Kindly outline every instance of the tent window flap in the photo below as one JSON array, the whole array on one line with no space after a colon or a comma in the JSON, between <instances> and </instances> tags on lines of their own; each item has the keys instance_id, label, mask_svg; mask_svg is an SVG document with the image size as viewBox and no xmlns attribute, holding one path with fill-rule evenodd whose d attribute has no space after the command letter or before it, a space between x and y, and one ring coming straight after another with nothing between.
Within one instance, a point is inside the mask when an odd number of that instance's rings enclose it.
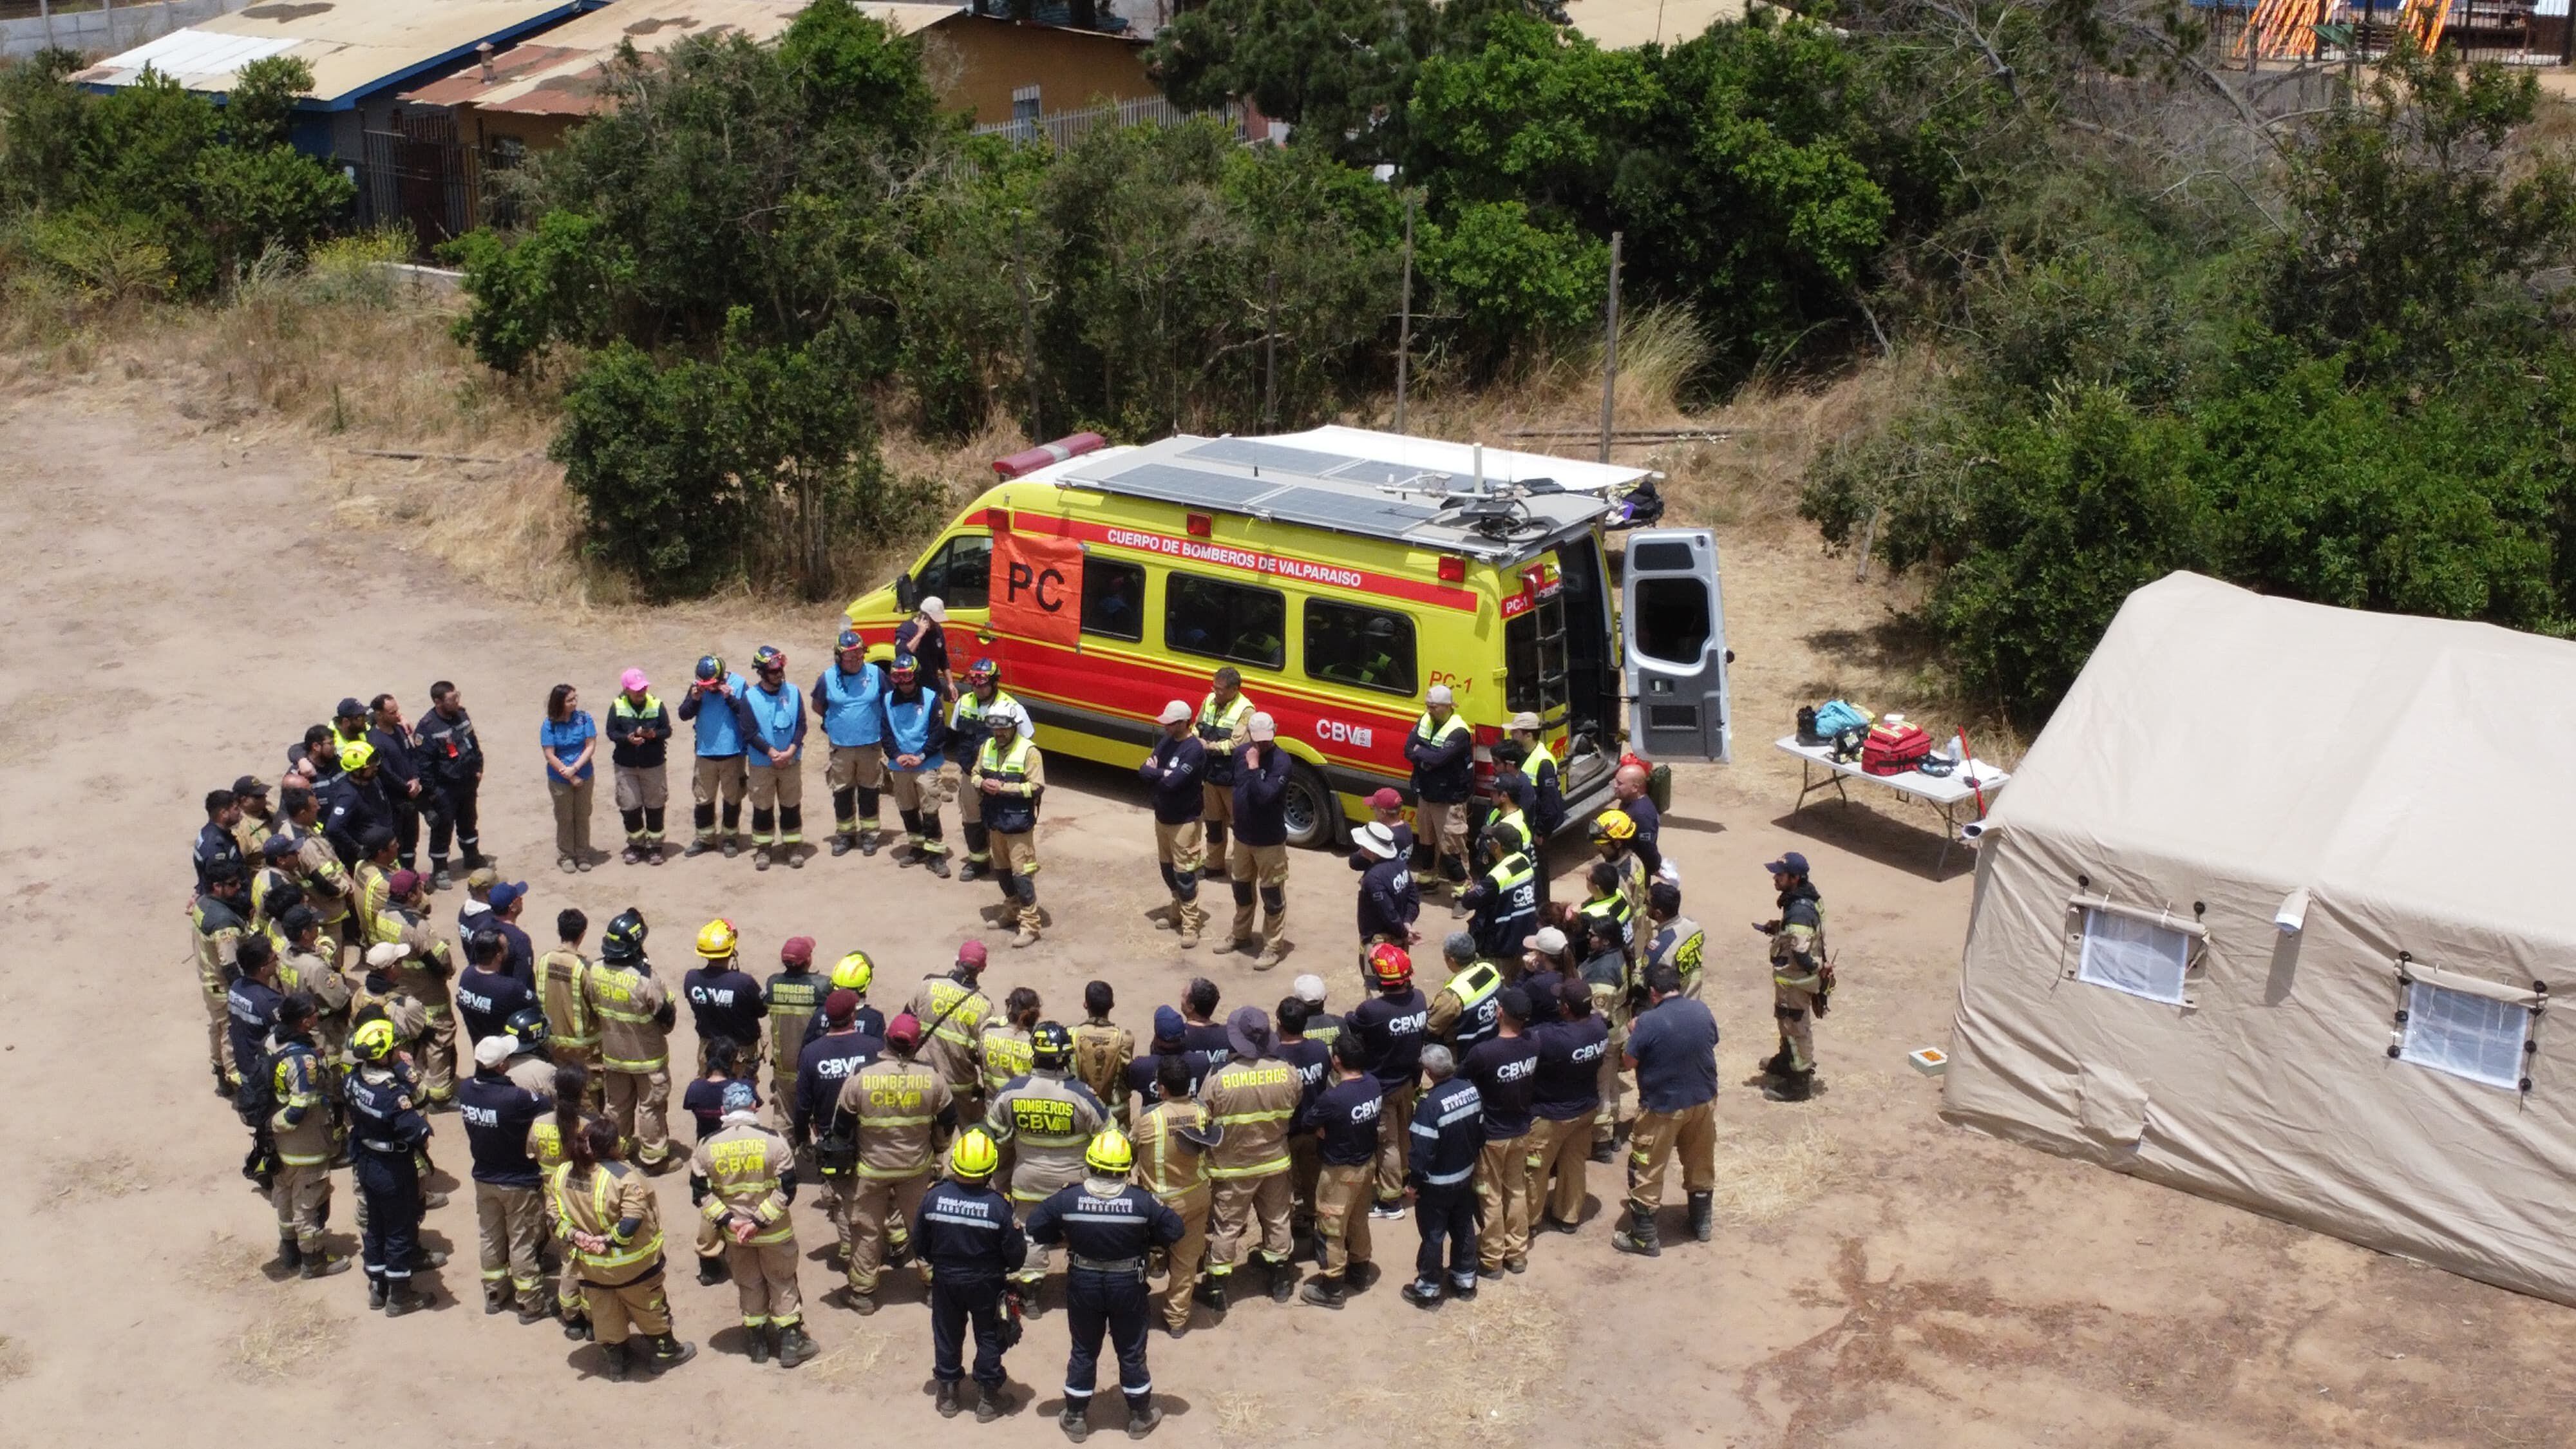
<instances>
[{"instance_id":1,"label":"tent window flap","mask_svg":"<svg viewBox=\"0 0 2576 1449\"><path fill-rule=\"evenodd\" d=\"M2401 1060L2511 1091L2521 1086L2532 1015L2530 1008L2418 980L2408 983L2406 1015L2398 1055Z\"/></svg>"},{"instance_id":2,"label":"tent window flap","mask_svg":"<svg viewBox=\"0 0 2576 1449\"><path fill-rule=\"evenodd\" d=\"M2088 903L2081 907L2081 943L2077 973L2078 980L2167 1004L2186 1005L2185 980L2198 932L2143 919L2136 912L2107 910Z\"/></svg>"}]
</instances>

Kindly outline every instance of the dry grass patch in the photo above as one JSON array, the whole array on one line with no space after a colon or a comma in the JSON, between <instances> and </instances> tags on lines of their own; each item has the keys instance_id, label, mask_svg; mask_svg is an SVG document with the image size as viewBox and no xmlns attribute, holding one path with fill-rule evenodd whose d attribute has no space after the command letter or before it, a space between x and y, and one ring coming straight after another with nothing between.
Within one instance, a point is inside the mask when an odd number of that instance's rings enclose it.
<instances>
[{"instance_id":1,"label":"dry grass patch","mask_svg":"<svg viewBox=\"0 0 2576 1449\"><path fill-rule=\"evenodd\" d=\"M851 1334L842 1342L826 1351L801 1370L804 1376L832 1391L848 1393L876 1391L884 1387L872 1379L872 1373L892 1343L892 1334L880 1331L859 1331Z\"/></svg>"},{"instance_id":2,"label":"dry grass patch","mask_svg":"<svg viewBox=\"0 0 2576 1449\"><path fill-rule=\"evenodd\" d=\"M1448 1304L1436 1315L1437 1325L1418 1340L1425 1361L1443 1365L1430 1384L1401 1390L1378 1384L1360 1390L1362 1414L1377 1428L1372 1438L1385 1444L1445 1446L1515 1437L1532 1426L1562 1393L1562 1385L1543 1368L1560 1360L1566 1326L1562 1314L1540 1294L1499 1290L1470 1305Z\"/></svg>"},{"instance_id":3,"label":"dry grass patch","mask_svg":"<svg viewBox=\"0 0 2576 1449\"><path fill-rule=\"evenodd\" d=\"M1715 1149L1717 1180L1713 1203L1719 1220L1749 1226L1781 1220L1818 1197L1832 1184L1841 1170L1840 1145L1820 1127L1803 1125L1781 1138L1767 1138L1740 1131L1720 1135Z\"/></svg>"},{"instance_id":4,"label":"dry grass patch","mask_svg":"<svg viewBox=\"0 0 2576 1449\"><path fill-rule=\"evenodd\" d=\"M234 1341L232 1356L235 1365L251 1378L281 1379L331 1344L343 1320L331 1316L312 1300L288 1299L252 1322Z\"/></svg>"},{"instance_id":5,"label":"dry grass patch","mask_svg":"<svg viewBox=\"0 0 2576 1449\"><path fill-rule=\"evenodd\" d=\"M0 1335L0 1385L25 1376L32 1371L33 1362L32 1354L23 1340L8 1335Z\"/></svg>"},{"instance_id":6,"label":"dry grass patch","mask_svg":"<svg viewBox=\"0 0 2576 1449\"><path fill-rule=\"evenodd\" d=\"M1227 1442L1247 1443L1278 1438L1273 1402L1264 1395L1241 1391L1229 1391L1212 1397L1210 1408L1218 1435Z\"/></svg>"},{"instance_id":7,"label":"dry grass patch","mask_svg":"<svg viewBox=\"0 0 2576 1449\"><path fill-rule=\"evenodd\" d=\"M74 1208L116 1199L148 1190L149 1183L138 1163L121 1151L110 1151L99 1155L61 1162L54 1169L42 1203L49 1208Z\"/></svg>"},{"instance_id":8,"label":"dry grass patch","mask_svg":"<svg viewBox=\"0 0 2576 1449\"><path fill-rule=\"evenodd\" d=\"M267 1281L263 1269L275 1253L273 1246L265 1247L244 1241L229 1233L211 1233L197 1251L187 1256L181 1267L182 1275L196 1286L218 1294L228 1294L247 1284Z\"/></svg>"}]
</instances>

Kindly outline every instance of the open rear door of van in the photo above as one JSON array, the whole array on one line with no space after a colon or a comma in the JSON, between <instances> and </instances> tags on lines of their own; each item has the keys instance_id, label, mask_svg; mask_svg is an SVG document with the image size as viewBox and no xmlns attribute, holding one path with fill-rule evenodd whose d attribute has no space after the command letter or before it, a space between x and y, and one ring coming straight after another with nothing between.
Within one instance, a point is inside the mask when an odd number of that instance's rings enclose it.
<instances>
[{"instance_id":1,"label":"open rear door of van","mask_svg":"<svg viewBox=\"0 0 2576 1449\"><path fill-rule=\"evenodd\" d=\"M1731 756L1731 719L1727 688L1727 650L1716 546L1710 531L1693 529L1656 529L1631 532L1626 543L1622 611L1626 691L1630 698L1629 747L1655 761L1728 761Z\"/></svg>"}]
</instances>

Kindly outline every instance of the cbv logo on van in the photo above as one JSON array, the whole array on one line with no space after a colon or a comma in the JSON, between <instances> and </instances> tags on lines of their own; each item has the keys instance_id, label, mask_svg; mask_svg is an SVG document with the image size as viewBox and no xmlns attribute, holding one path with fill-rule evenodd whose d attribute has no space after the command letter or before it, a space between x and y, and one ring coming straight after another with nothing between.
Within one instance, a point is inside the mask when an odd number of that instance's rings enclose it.
<instances>
[{"instance_id":1,"label":"cbv logo on van","mask_svg":"<svg viewBox=\"0 0 2576 1449\"><path fill-rule=\"evenodd\" d=\"M1319 717L1313 731L1319 740L1329 743L1344 743L1362 749L1373 748L1373 727L1350 724L1344 721Z\"/></svg>"}]
</instances>

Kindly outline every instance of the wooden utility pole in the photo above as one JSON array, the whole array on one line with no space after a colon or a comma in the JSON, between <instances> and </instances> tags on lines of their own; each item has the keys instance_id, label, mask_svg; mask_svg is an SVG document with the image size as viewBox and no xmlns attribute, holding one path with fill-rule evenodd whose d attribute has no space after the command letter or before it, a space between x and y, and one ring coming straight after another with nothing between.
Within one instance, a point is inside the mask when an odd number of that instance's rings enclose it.
<instances>
[{"instance_id":1,"label":"wooden utility pole","mask_svg":"<svg viewBox=\"0 0 2576 1449\"><path fill-rule=\"evenodd\" d=\"M1277 277L1275 263L1268 272L1266 288L1264 352L1265 388L1263 426L1266 432L1276 426Z\"/></svg>"},{"instance_id":2,"label":"wooden utility pole","mask_svg":"<svg viewBox=\"0 0 2576 1449\"><path fill-rule=\"evenodd\" d=\"M1606 311L1604 369L1598 461L1607 464L1610 460L1614 426L1614 411L1618 340L1620 320L1620 279L1623 233L1614 230L1611 239Z\"/></svg>"},{"instance_id":3,"label":"wooden utility pole","mask_svg":"<svg viewBox=\"0 0 2576 1449\"><path fill-rule=\"evenodd\" d=\"M1040 412L1039 361L1032 299L1026 276L1021 244L1023 231L1015 219L1013 239L1013 261L1015 290L1023 317L1024 374L1028 396L1028 426L1030 439L1037 442L1043 430Z\"/></svg>"},{"instance_id":4,"label":"wooden utility pole","mask_svg":"<svg viewBox=\"0 0 2576 1449\"><path fill-rule=\"evenodd\" d=\"M1400 307L1399 351L1397 359L1394 430L1401 435L1406 431L1406 411L1409 362L1410 298L1413 269L1415 196L1408 191L1405 201L1405 220L1402 285Z\"/></svg>"}]
</instances>

